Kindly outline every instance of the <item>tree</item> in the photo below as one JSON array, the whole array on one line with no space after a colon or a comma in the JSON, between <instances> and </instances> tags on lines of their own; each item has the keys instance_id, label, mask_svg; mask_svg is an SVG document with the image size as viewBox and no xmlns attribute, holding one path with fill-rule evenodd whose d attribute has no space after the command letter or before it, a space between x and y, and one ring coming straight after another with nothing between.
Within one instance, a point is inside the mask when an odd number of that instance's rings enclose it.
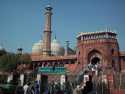
<instances>
[{"instance_id":1,"label":"tree","mask_svg":"<svg viewBox=\"0 0 125 94\"><path fill-rule=\"evenodd\" d=\"M3 54L4 56L7 52L3 49L1 50L0 51L0 58Z\"/></svg>"},{"instance_id":2,"label":"tree","mask_svg":"<svg viewBox=\"0 0 125 94\"><path fill-rule=\"evenodd\" d=\"M26 53L24 54L17 54L18 58L19 57L17 65L17 71L18 69L21 73L22 70L22 72L26 69L30 69L32 67L31 64L31 58L30 54Z\"/></svg>"},{"instance_id":3,"label":"tree","mask_svg":"<svg viewBox=\"0 0 125 94\"><path fill-rule=\"evenodd\" d=\"M30 54L26 53L25 53L21 55L20 54L20 58L19 61L24 64L30 64L31 62L31 58Z\"/></svg>"},{"instance_id":4,"label":"tree","mask_svg":"<svg viewBox=\"0 0 125 94\"><path fill-rule=\"evenodd\" d=\"M3 55L0 57L0 70L3 71L14 71L12 70L16 69L16 64L19 58L18 56L12 53L8 53Z\"/></svg>"},{"instance_id":5,"label":"tree","mask_svg":"<svg viewBox=\"0 0 125 94\"><path fill-rule=\"evenodd\" d=\"M24 65L29 66L31 65L31 59L30 54L26 53L24 54L20 54L10 53L3 50L1 51L0 52L0 56L1 54L0 59L0 71L4 71L9 72L17 69L18 66L20 66L20 68L23 68Z\"/></svg>"}]
</instances>

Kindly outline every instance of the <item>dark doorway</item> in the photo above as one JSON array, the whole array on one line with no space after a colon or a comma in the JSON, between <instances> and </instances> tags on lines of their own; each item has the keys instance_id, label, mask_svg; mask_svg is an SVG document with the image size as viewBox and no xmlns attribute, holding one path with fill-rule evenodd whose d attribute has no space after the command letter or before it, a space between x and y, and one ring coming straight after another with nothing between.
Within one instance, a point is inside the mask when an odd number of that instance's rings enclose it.
<instances>
[{"instance_id":1,"label":"dark doorway","mask_svg":"<svg viewBox=\"0 0 125 94\"><path fill-rule=\"evenodd\" d=\"M91 64L94 65L98 64L100 61L101 60L97 57L95 57L91 60Z\"/></svg>"}]
</instances>

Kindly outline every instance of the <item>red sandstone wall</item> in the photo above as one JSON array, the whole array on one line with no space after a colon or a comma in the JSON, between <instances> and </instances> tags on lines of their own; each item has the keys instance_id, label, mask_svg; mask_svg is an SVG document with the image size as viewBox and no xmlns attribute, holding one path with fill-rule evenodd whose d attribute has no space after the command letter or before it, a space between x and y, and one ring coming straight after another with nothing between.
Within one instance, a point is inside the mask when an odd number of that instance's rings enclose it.
<instances>
[{"instance_id":1,"label":"red sandstone wall","mask_svg":"<svg viewBox=\"0 0 125 94\"><path fill-rule=\"evenodd\" d=\"M112 89L111 94L125 94L125 90L123 89L118 89L120 90L116 89L114 90L113 91Z\"/></svg>"},{"instance_id":2,"label":"red sandstone wall","mask_svg":"<svg viewBox=\"0 0 125 94\"><path fill-rule=\"evenodd\" d=\"M119 61L120 63L119 58L119 47L117 41L118 40L112 40L100 39L98 40L85 40L81 41L83 40L78 40L77 45L78 50L77 55L78 62L82 63L80 64L84 66L88 63L88 57L90 56L88 56L91 51L96 50L100 52L102 56L103 60L103 66L108 67L112 67L112 60L116 61L115 62L115 65L118 71L119 67ZM113 52L112 50L113 48Z\"/></svg>"},{"instance_id":3,"label":"red sandstone wall","mask_svg":"<svg viewBox=\"0 0 125 94\"><path fill-rule=\"evenodd\" d=\"M122 56L121 59L121 71L125 73L125 56Z\"/></svg>"}]
</instances>

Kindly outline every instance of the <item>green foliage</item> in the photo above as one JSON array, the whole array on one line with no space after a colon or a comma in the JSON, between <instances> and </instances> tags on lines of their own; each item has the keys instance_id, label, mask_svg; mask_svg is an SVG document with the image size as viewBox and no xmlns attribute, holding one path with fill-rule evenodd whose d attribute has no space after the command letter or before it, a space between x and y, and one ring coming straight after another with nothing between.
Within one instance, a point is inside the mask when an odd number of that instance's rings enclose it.
<instances>
[{"instance_id":1,"label":"green foliage","mask_svg":"<svg viewBox=\"0 0 125 94\"><path fill-rule=\"evenodd\" d=\"M13 71L13 69L16 69L16 64L19 58L18 56L12 53L8 53L3 55L0 57L0 70L5 71Z\"/></svg>"},{"instance_id":2,"label":"green foliage","mask_svg":"<svg viewBox=\"0 0 125 94\"><path fill-rule=\"evenodd\" d=\"M4 50L0 50L0 58L3 54L4 56L7 52Z\"/></svg>"},{"instance_id":3,"label":"green foliage","mask_svg":"<svg viewBox=\"0 0 125 94\"><path fill-rule=\"evenodd\" d=\"M30 54L26 53L21 55L20 56L19 61L24 64L30 64L31 63L31 59Z\"/></svg>"},{"instance_id":4,"label":"green foliage","mask_svg":"<svg viewBox=\"0 0 125 94\"><path fill-rule=\"evenodd\" d=\"M17 65L17 64L21 63L19 64L27 64L31 63L31 61L30 54L27 54L27 53L20 55L22 54L7 53L9 52L4 51L0 51L0 56L1 54L0 59L0 71L12 71L16 69Z\"/></svg>"}]
</instances>

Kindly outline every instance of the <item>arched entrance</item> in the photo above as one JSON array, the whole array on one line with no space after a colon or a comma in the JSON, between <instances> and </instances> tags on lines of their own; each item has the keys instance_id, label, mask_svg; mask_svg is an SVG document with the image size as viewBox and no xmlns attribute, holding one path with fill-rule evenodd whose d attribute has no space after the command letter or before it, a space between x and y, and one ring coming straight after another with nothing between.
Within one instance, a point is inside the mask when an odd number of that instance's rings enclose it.
<instances>
[{"instance_id":1,"label":"arched entrance","mask_svg":"<svg viewBox=\"0 0 125 94\"><path fill-rule=\"evenodd\" d=\"M100 52L96 50L91 50L93 51L89 52L88 57L88 66L90 70L98 71L99 68L101 68L103 61L102 56Z\"/></svg>"},{"instance_id":2,"label":"arched entrance","mask_svg":"<svg viewBox=\"0 0 125 94\"><path fill-rule=\"evenodd\" d=\"M100 63L100 58L96 57L94 57L93 59L92 57L91 63L92 65L96 65Z\"/></svg>"}]
</instances>

